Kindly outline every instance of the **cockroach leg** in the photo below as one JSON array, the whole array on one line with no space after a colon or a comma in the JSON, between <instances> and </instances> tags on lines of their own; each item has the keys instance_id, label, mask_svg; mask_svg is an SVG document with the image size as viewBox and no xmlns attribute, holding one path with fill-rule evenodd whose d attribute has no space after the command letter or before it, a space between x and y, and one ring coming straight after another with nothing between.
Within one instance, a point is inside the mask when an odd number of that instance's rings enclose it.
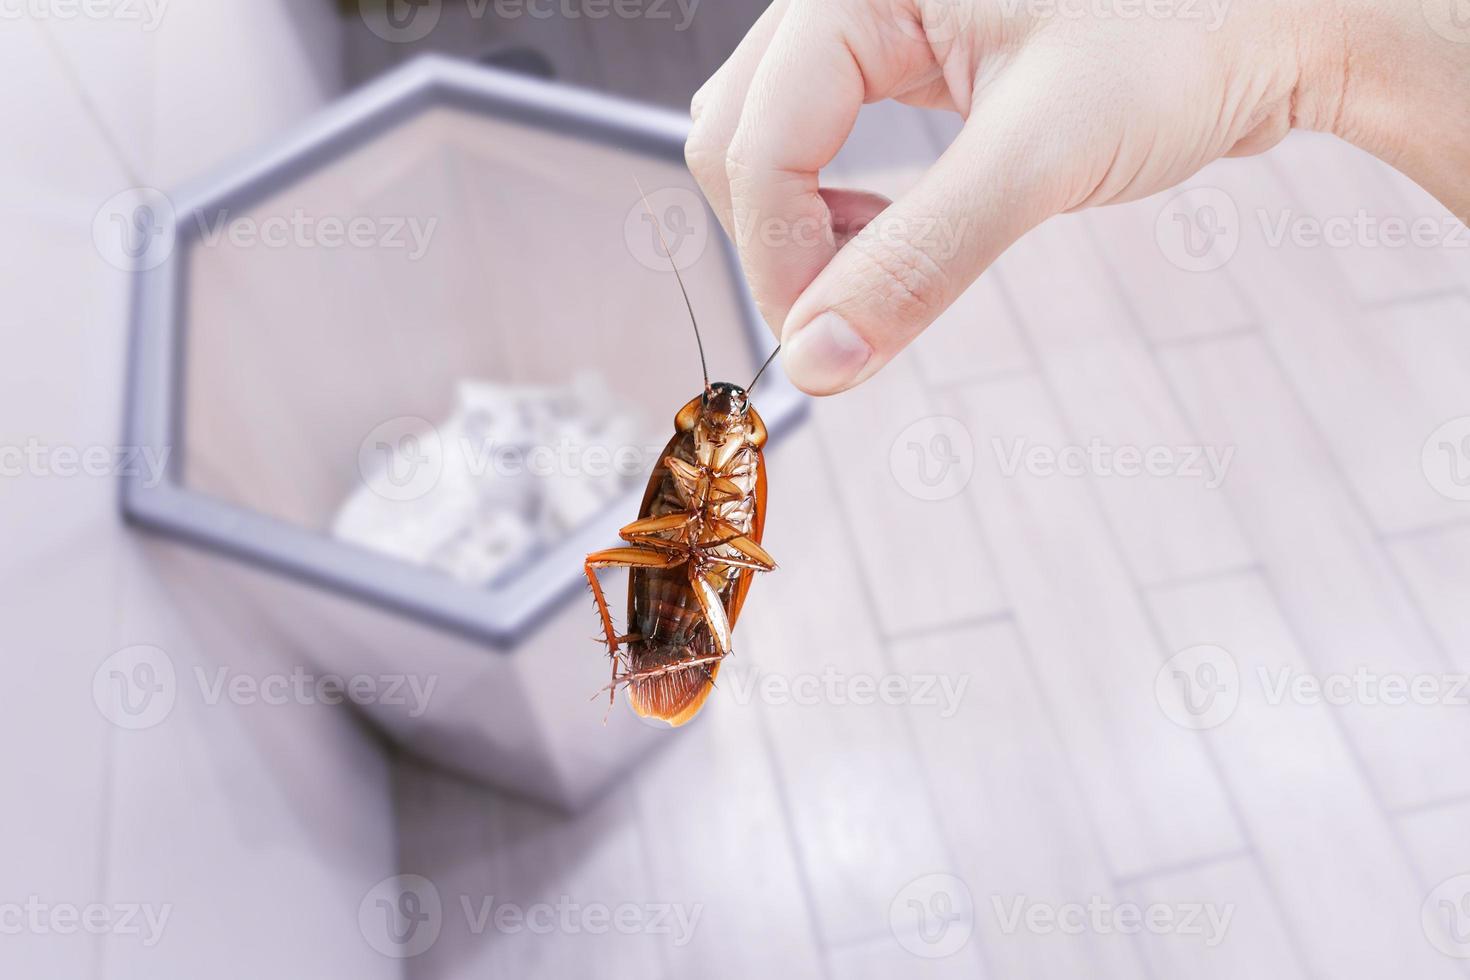
<instances>
[{"instance_id":1,"label":"cockroach leg","mask_svg":"<svg viewBox=\"0 0 1470 980\"><path fill-rule=\"evenodd\" d=\"M611 661L614 682L617 676L618 648L618 636L614 628L607 602L594 569L604 567L620 567L673 568L687 560L685 555L669 555L653 549L634 545L605 549L588 555L584 562L584 571L592 590L604 631L604 636Z\"/></svg>"},{"instance_id":2,"label":"cockroach leg","mask_svg":"<svg viewBox=\"0 0 1470 980\"><path fill-rule=\"evenodd\" d=\"M681 511L658 517L641 519L620 529L619 535L631 543L668 552L688 554L690 530L697 515L694 511Z\"/></svg>"},{"instance_id":3,"label":"cockroach leg","mask_svg":"<svg viewBox=\"0 0 1470 980\"><path fill-rule=\"evenodd\" d=\"M701 538L700 547L706 559L737 567L749 568L758 571L771 571L777 566L774 558L758 543L727 521L720 518L710 518L707 523L708 535ZM714 551L719 548L731 549L737 554L719 553Z\"/></svg>"},{"instance_id":4,"label":"cockroach leg","mask_svg":"<svg viewBox=\"0 0 1470 980\"><path fill-rule=\"evenodd\" d=\"M645 680L660 676L664 676L696 668L708 674L708 666L724 659L724 655L717 654L708 656L631 671L615 676L608 688L614 688L634 681Z\"/></svg>"},{"instance_id":5,"label":"cockroach leg","mask_svg":"<svg viewBox=\"0 0 1470 980\"><path fill-rule=\"evenodd\" d=\"M691 521L693 514L687 511L680 511L661 516L641 519L622 528L618 535L628 541L641 537L662 537L667 540L672 538L671 532L681 532Z\"/></svg>"},{"instance_id":6,"label":"cockroach leg","mask_svg":"<svg viewBox=\"0 0 1470 980\"><path fill-rule=\"evenodd\" d=\"M707 576L699 569L698 565L691 563L689 567L689 579L718 654L724 656L731 651L731 629L725 608L720 599L719 592Z\"/></svg>"},{"instance_id":7,"label":"cockroach leg","mask_svg":"<svg viewBox=\"0 0 1470 980\"><path fill-rule=\"evenodd\" d=\"M603 632L601 639L608 647L609 655L615 659L618 647L615 630L613 626L609 609L599 581L594 570L594 567L590 559L584 565L584 571L592 591L596 607L602 624Z\"/></svg>"}]
</instances>

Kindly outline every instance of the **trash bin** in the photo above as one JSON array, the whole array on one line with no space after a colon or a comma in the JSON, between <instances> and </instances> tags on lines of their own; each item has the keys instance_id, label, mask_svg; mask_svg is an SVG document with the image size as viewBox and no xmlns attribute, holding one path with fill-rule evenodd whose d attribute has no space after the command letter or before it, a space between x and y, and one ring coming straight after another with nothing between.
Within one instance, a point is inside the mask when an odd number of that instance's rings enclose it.
<instances>
[{"instance_id":1,"label":"trash bin","mask_svg":"<svg viewBox=\"0 0 1470 980\"><path fill-rule=\"evenodd\" d=\"M123 479L122 508L132 524L162 535L152 550L179 603L234 616L240 644L280 643L335 677L412 678L433 691L425 703L399 697L356 698L367 717L403 748L491 784L573 810L672 732L641 722L620 703L606 717L597 692L610 679L580 561L636 516L645 479L681 405L700 390L699 358L682 299L648 212L656 214L700 319L712 377L746 383L774 343L745 293L736 260L681 163L687 121L677 114L433 56L413 62L345 99L287 140L216 178L172 195L149 191L140 198L157 247L137 266L127 442L168 459L162 480L140 473ZM617 421L611 472L605 446L536 444L545 465L529 477L525 447L468 438L484 404L496 419L536 414L581 432ZM428 561L413 549L443 515L475 514L477 534L495 539L466 559ZM775 439L801 416L802 399L777 369L766 374L756 399ZM351 507L366 508L403 540L369 543L342 532ZM483 501L515 496L507 518ZM623 595L622 576L607 576L611 596Z\"/></svg>"}]
</instances>

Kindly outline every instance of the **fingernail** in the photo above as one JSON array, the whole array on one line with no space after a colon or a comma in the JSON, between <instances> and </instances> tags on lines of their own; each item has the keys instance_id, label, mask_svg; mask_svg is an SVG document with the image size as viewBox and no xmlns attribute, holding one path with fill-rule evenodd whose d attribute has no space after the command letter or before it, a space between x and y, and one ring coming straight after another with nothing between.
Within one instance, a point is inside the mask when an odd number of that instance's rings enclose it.
<instances>
[{"instance_id":1,"label":"fingernail","mask_svg":"<svg viewBox=\"0 0 1470 980\"><path fill-rule=\"evenodd\" d=\"M795 331L784 343L782 359L789 377L802 390L815 394L828 394L840 391L852 384L871 358L874 351L839 314L828 310Z\"/></svg>"}]
</instances>

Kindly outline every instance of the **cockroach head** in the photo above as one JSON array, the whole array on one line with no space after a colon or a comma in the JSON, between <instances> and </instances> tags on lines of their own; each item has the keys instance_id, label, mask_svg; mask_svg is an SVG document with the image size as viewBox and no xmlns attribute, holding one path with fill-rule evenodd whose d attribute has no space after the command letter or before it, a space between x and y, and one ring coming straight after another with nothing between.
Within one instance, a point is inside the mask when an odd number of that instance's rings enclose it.
<instances>
[{"instance_id":1,"label":"cockroach head","mask_svg":"<svg viewBox=\"0 0 1470 980\"><path fill-rule=\"evenodd\" d=\"M702 399L703 414L707 420L718 426L733 424L743 421L747 415L749 404L746 390L737 385L726 382L713 382L706 390Z\"/></svg>"}]
</instances>

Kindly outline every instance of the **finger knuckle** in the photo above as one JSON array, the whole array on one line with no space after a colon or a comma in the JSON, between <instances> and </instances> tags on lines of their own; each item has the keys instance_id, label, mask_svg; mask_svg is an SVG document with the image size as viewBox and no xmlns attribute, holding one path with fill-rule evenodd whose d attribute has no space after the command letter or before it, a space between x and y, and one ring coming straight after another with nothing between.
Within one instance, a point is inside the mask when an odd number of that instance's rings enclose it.
<instances>
[{"instance_id":1,"label":"finger knuckle","mask_svg":"<svg viewBox=\"0 0 1470 980\"><path fill-rule=\"evenodd\" d=\"M708 82L696 91L690 100L690 118L696 125L704 115L708 106L710 98L709 94L710 84Z\"/></svg>"},{"instance_id":2,"label":"finger knuckle","mask_svg":"<svg viewBox=\"0 0 1470 980\"><path fill-rule=\"evenodd\" d=\"M734 135L725 150L723 163L727 173L733 181L752 174L756 171L756 163L752 151L752 139L742 125Z\"/></svg>"},{"instance_id":3,"label":"finger knuckle","mask_svg":"<svg viewBox=\"0 0 1470 980\"><path fill-rule=\"evenodd\" d=\"M694 126L685 142L684 152L686 164L697 179L703 182L723 175L725 148L714 140L705 127Z\"/></svg>"},{"instance_id":4,"label":"finger knuckle","mask_svg":"<svg viewBox=\"0 0 1470 980\"><path fill-rule=\"evenodd\" d=\"M930 315L942 305L948 289L948 274L944 265L921 244L908 241L892 242L877 241L860 235L851 244L857 255L859 266L858 271L863 291L892 310L895 315L904 319L919 319Z\"/></svg>"}]
</instances>

